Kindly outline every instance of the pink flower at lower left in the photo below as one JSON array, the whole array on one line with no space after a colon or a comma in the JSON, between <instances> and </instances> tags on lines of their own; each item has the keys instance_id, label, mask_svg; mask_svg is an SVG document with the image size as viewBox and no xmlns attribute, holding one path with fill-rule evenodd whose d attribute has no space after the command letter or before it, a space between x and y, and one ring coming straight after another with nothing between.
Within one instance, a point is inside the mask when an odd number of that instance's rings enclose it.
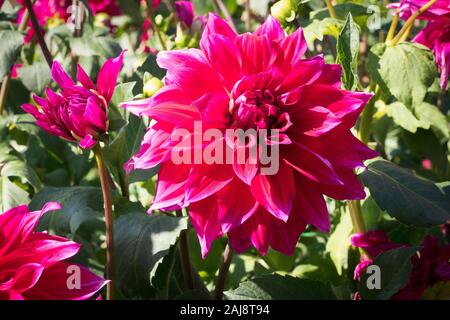
<instances>
[{"instance_id":1,"label":"pink flower at lower left","mask_svg":"<svg viewBox=\"0 0 450 320\"><path fill-rule=\"evenodd\" d=\"M30 212L27 206L23 205L9 210L0 215L0 300L80 300L89 299L99 291L108 281L96 275L83 266L66 261L75 255L81 249L79 244L64 238L34 231L42 215L47 212L62 209L61 205L50 201L39 211Z\"/></svg>"}]
</instances>

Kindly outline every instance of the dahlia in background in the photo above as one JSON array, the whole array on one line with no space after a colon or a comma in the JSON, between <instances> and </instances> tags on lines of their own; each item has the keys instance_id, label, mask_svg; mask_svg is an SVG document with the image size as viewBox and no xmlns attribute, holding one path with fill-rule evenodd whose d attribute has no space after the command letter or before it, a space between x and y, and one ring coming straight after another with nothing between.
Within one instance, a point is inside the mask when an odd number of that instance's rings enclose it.
<instances>
[{"instance_id":1,"label":"dahlia in background","mask_svg":"<svg viewBox=\"0 0 450 320\"><path fill-rule=\"evenodd\" d=\"M300 235L309 223L323 231L329 231L330 223L324 195L337 199L360 199L365 197L364 190L354 172L355 168L364 166L363 161L378 155L356 139L350 130L372 94L341 90L341 66L325 63L323 56L301 59L308 48L301 29L287 36L277 21L271 16L255 32L238 35L217 15L211 14L200 42L200 49L195 49L160 52L157 57L158 65L167 70L165 86L151 98L123 104L130 112L151 117L152 122L142 143L142 149L126 164L126 169L145 169L160 165L157 192L151 210L173 210L189 206L191 220L200 240L203 257L207 254L213 240L227 233L232 248L240 253L254 246L264 255L270 247L286 254L293 253ZM171 154L176 151L171 136L178 128L187 129L193 136L193 121L201 121L203 129L213 128L221 130L231 129L280 130L280 139L274 140L267 136L270 144L278 144L280 148L280 165L278 174L262 175L260 162L253 164L247 156L245 164L173 164ZM210 144L192 145L191 152L207 148ZM237 151L236 144L227 147Z\"/></svg>"},{"instance_id":2,"label":"dahlia in background","mask_svg":"<svg viewBox=\"0 0 450 320\"><path fill-rule=\"evenodd\" d=\"M440 85L442 90L446 90L450 71L450 0L438 0L427 10L416 18L429 21L428 22L427 26L419 32L415 38L411 41L424 45L433 51L438 68L441 74L440 79ZM409 18L413 14L421 7L427 3L427 0L405 0L390 5L387 7L399 9L400 17L405 20Z\"/></svg>"},{"instance_id":3,"label":"dahlia in background","mask_svg":"<svg viewBox=\"0 0 450 320\"><path fill-rule=\"evenodd\" d=\"M42 215L47 212L62 209L58 203L47 203L40 211L30 212L27 206L21 206L11 209L0 215L0 300L48 300L52 299L63 300L78 300L89 299L101 289L107 282L102 278L92 273L85 267L67 262L67 260L77 254L80 248L79 244L64 238L50 235L46 233L34 231ZM72 282L69 278L71 274L79 271L79 284L76 280Z\"/></svg>"},{"instance_id":4,"label":"dahlia in background","mask_svg":"<svg viewBox=\"0 0 450 320\"><path fill-rule=\"evenodd\" d=\"M396 300L414 300L421 299L427 288L439 282L446 281L450 281L450 245L441 246L437 238L429 235L425 237L417 254L413 255L411 259L412 269L407 285L390 298ZM355 234L351 239L353 246L364 249L373 259L382 253L400 247L408 247L409 245L393 243L382 230L376 230L363 234ZM360 280L367 267L372 264L372 260L365 258L358 265L355 269L354 276L355 280Z\"/></svg>"},{"instance_id":5,"label":"dahlia in background","mask_svg":"<svg viewBox=\"0 0 450 320\"><path fill-rule=\"evenodd\" d=\"M422 44L429 48L433 51L440 73L440 85L442 90L446 90L450 73L450 16L446 20L434 21L430 21L426 27L419 32L413 40L414 42Z\"/></svg>"},{"instance_id":6,"label":"dahlia in background","mask_svg":"<svg viewBox=\"0 0 450 320\"><path fill-rule=\"evenodd\" d=\"M78 142L83 149L91 149L107 131L108 127L107 113L108 105L113 95L120 70L123 64L123 56L125 51L124 51L116 58L107 60L100 71L97 80L96 86L79 64L78 67L78 80L80 84L76 84L66 73L59 62L55 61L52 68L52 79L61 87L61 91L57 93L48 88L46 90L47 99L34 96L35 101L39 107L29 103L22 105L23 110L32 115L36 119L36 123L49 134L55 135L67 140Z\"/></svg>"}]
</instances>

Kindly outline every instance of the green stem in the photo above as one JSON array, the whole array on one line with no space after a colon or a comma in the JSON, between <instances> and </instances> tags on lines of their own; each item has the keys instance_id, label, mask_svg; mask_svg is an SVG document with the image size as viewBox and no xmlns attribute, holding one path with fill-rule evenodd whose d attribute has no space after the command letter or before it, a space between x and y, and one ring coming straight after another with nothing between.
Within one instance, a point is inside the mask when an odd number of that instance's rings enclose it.
<instances>
[{"instance_id":1,"label":"green stem","mask_svg":"<svg viewBox=\"0 0 450 320\"><path fill-rule=\"evenodd\" d=\"M115 282L114 265L114 220L112 208L112 200L107 169L102 150L98 142L94 149L95 156L97 164L101 184L104 203L105 220L106 230L106 249L107 253L106 270L106 278L110 281L107 286L107 300L112 300L114 296L114 286Z\"/></svg>"},{"instance_id":2,"label":"green stem","mask_svg":"<svg viewBox=\"0 0 450 320\"><path fill-rule=\"evenodd\" d=\"M231 28L236 32L237 32L237 28L230 13L225 5L222 0L215 0L213 1L223 14L227 20Z\"/></svg>"},{"instance_id":3,"label":"green stem","mask_svg":"<svg viewBox=\"0 0 450 320\"><path fill-rule=\"evenodd\" d=\"M351 218L353 229L356 233L366 233L367 231L363 218L362 213L361 203L358 199L354 201L350 201L348 202L349 210Z\"/></svg>"},{"instance_id":4,"label":"green stem","mask_svg":"<svg viewBox=\"0 0 450 320\"><path fill-rule=\"evenodd\" d=\"M11 77L10 75L6 75L3 80L2 83L0 90L0 116L5 111L6 103L9 87L10 87Z\"/></svg>"},{"instance_id":5,"label":"green stem","mask_svg":"<svg viewBox=\"0 0 450 320\"><path fill-rule=\"evenodd\" d=\"M417 17L424 12L430 8L437 0L430 0L417 11L412 15L410 16L399 32L392 40L387 43L390 45L394 45L398 43L402 39L406 39L412 29L414 23Z\"/></svg>"},{"instance_id":6,"label":"green stem","mask_svg":"<svg viewBox=\"0 0 450 320\"><path fill-rule=\"evenodd\" d=\"M399 14L397 11L392 21L386 38L386 42L391 41L393 38L395 34L395 31L397 27L399 19Z\"/></svg>"},{"instance_id":7,"label":"green stem","mask_svg":"<svg viewBox=\"0 0 450 320\"><path fill-rule=\"evenodd\" d=\"M361 119L359 135L362 142L366 144L370 142L371 126L373 118L373 116L375 112L375 103L377 100L381 92L378 85L375 89L375 94L370 101L369 101L364 109Z\"/></svg>"},{"instance_id":8,"label":"green stem","mask_svg":"<svg viewBox=\"0 0 450 320\"><path fill-rule=\"evenodd\" d=\"M330 17L336 19L337 17L337 15L334 8L332 2L331 4L331 0L325 0L327 8L329 12Z\"/></svg>"},{"instance_id":9,"label":"green stem","mask_svg":"<svg viewBox=\"0 0 450 320\"><path fill-rule=\"evenodd\" d=\"M194 281L192 271L192 267L190 261L189 247L188 245L187 230L182 230L180 234L179 241L179 250L182 267L182 270L186 285L187 288L191 290L194 289ZM182 217L182 211L177 209L176 214L178 217Z\"/></svg>"},{"instance_id":10,"label":"green stem","mask_svg":"<svg viewBox=\"0 0 450 320\"><path fill-rule=\"evenodd\" d=\"M168 50L167 46L159 29L156 23L154 12L154 9L151 0L146 0L149 16L151 24L151 27L153 31L156 35L163 49L164 50Z\"/></svg>"},{"instance_id":11,"label":"green stem","mask_svg":"<svg viewBox=\"0 0 450 320\"><path fill-rule=\"evenodd\" d=\"M229 244L228 244L225 249L223 255L223 261L221 266L219 272L216 283L215 290L214 298L217 300L222 300L223 296L223 292L225 287L225 282L228 274L232 259L234 253Z\"/></svg>"},{"instance_id":12,"label":"green stem","mask_svg":"<svg viewBox=\"0 0 450 320\"><path fill-rule=\"evenodd\" d=\"M46 43L42 32L41 31L36 15L34 11L33 5L30 0L24 0L24 4L30 15L31 22L40 46L47 63L51 70L53 62L53 59Z\"/></svg>"}]
</instances>

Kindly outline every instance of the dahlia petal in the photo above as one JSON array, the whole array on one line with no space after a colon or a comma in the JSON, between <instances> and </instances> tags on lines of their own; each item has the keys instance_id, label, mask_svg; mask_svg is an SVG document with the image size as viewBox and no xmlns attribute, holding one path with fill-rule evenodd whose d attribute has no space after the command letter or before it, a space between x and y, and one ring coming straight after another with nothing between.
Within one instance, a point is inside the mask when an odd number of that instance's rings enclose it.
<instances>
[{"instance_id":1,"label":"dahlia petal","mask_svg":"<svg viewBox=\"0 0 450 320\"><path fill-rule=\"evenodd\" d=\"M219 34L213 34L207 38L203 37L202 48L211 66L219 75L225 87L229 90L231 90L234 84L242 77L241 68L241 58L239 49L235 44L234 40Z\"/></svg>"},{"instance_id":2,"label":"dahlia petal","mask_svg":"<svg viewBox=\"0 0 450 320\"><path fill-rule=\"evenodd\" d=\"M216 239L223 235L220 225L217 220L217 202L215 196L212 196L197 202L192 203L190 206L189 213L191 220L193 226L197 233L201 247L202 257L205 258L210 249L212 242Z\"/></svg>"},{"instance_id":3,"label":"dahlia petal","mask_svg":"<svg viewBox=\"0 0 450 320\"><path fill-rule=\"evenodd\" d=\"M98 75L97 82L97 87L99 94L103 96L108 104L109 103L114 93L117 80L119 74L123 64L123 58L126 51L127 50L123 50L118 57L112 59L108 59L102 67Z\"/></svg>"},{"instance_id":4,"label":"dahlia petal","mask_svg":"<svg viewBox=\"0 0 450 320\"><path fill-rule=\"evenodd\" d=\"M205 130L210 127L220 129L226 128L229 121L229 97L225 93L221 92L219 93L209 93L204 95L199 99L193 102L192 105L195 106L201 115L202 125Z\"/></svg>"},{"instance_id":5,"label":"dahlia petal","mask_svg":"<svg viewBox=\"0 0 450 320\"><path fill-rule=\"evenodd\" d=\"M54 61L52 67L52 77L55 82L62 88L64 89L76 85L73 81L69 76L64 70L62 66L58 61Z\"/></svg>"},{"instance_id":6,"label":"dahlia petal","mask_svg":"<svg viewBox=\"0 0 450 320\"><path fill-rule=\"evenodd\" d=\"M224 188L233 178L233 173L230 165L195 165L192 169L186 184L186 202L195 202L206 198Z\"/></svg>"},{"instance_id":7,"label":"dahlia petal","mask_svg":"<svg viewBox=\"0 0 450 320\"><path fill-rule=\"evenodd\" d=\"M91 272L86 268L82 266L65 262L60 262L44 270L38 282L29 290L23 293L24 297L31 300L85 300L90 298L109 282ZM69 271L73 268L79 268L81 281L80 282L81 287L70 289L68 285L71 275Z\"/></svg>"},{"instance_id":8,"label":"dahlia petal","mask_svg":"<svg viewBox=\"0 0 450 320\"><path fill-rule=\"evenodd\" d=\"M257 28L254 34L258 36L267 35L271 41L279 41L285 38L285 33L283 29L280 24L273 16L269 15L263 24Z\"/></svg>"},{"instance_id":9,"label":"dahlia petal","mask_svg":"<svg viewBox=\"0 0 450 320\"><path fill-rule=\"evenodd\" d=\"M306 52L308 48L307 43L304 37L303 29L299 28L293 33L282 40L280 44L281 49L284 54L284 61L289 62L289 67L294 67L300 62L302 57Z\"/></svg>"},{"instance_id":10,"label":"dahlia petal","mask_svg":"<svg viewBox=\"0 0 450 320\"><path fill-rule=\"evenodd\" d=\"M13 277L10 290L16 294L21 294L27 290L33 287L38 281L42 274L44 270L44 266L37 263L30 263L21 266L15 273Z\"/></svg>"},{"instance_id":11,"label":"dahlia petal","mask_svg":"<svg viewBox=\"0 0 450 320\"><path fill-rule=\"evenodd\" d=\"M97 142L92 135L88 134L79 142L80 147L83 149L87 150L92 148Z\"/></svg>"},{"instance_id":12,"label":"dahlia petal","mask_svg":"<svg viewBox=\"0 0 450 320\"><path fill-rule=\"evenodd\" d=\"M313 181L321 183L333 185L334 186L344 184L336 173L331 163L326 159L305 146L295 142L284 147L287 149L282 153L285 161L296 170Z\"/></svg>"},{"instance_id":13,"label":"dahlia petal","mask_svg":"<svg viewBox=\"0 0 450 320\"><path fill-rule=\"evenodd\" d=\"M238 227L247 221L254 213L258 207L258 204L251 193L250 188L239 179L234 178L232 181L216 194L218 206L218 220L221 225L222 231L226 233L233 229Z\"/></svg>"},{"instance_id":14,"label":"dahlia petal","mask_svg":"<svg viewBox=\"0 0 450 320\"><path fill-rule=\"evenodd\" d=\"M279 171L276 175L269 176L260 174L256 175L251 184L251 191L256 200L270 212L275 217L285 222L287 221L293 205L293 201L295 197L295 187L292 168L283 162L281 161Z\"/></svg>"},{"instance_id":15,"label":"dahlia petal","mask_svg":"<svg viewBox=\"0 0 450 320\"><path fill-rule=\"evenodd\" d=\"M317 56L309 59L299 60L296 65L292 66L288 71L283 80L280 91L284 92L288 92L297 88L303 86L314 83L321 77L325 63L323 56Z\"/></svg>"},{"instance_id":16,"label":"dahlia petal","mask_svg":"<svg viewBox=\"0 0 450 320\"><path fill-rule=\"evenodd\" d=\"M200 47L204 50L205 43L210 35L214 35L218 34L230 39L230 40L234 40L237 35L231 28L226 21L221 18L221 17L214 13L209 13L208 18L202 37L200 41Z\"/></svg>"},{"instance_id":17,"label":"dahlia petal","mask_svg":"<svg viewBox=\"0 0 450 320\"><path fill-rule=\"evenodd\" d=\"M242 72L246 75L251 75L260 73L269 70L274 64L278 57L278 52L276 47L271 42L267 35L258 36L247 33L245 34L238 35L236 39L236 43L240 50L242 61Z\"/></svg>"},{"instance_id":18,"label":"dahlia petal","mask_svg":"<svg viewBox=\"0 0 450 320\"><path fill-rule=\"evenodd\" d=\"M217 92L224 91L216 72L211 67L203 52L198 49L187 49L189 50L165 51L159 52L157 56L157 63L162 68L167 69L167 73L165 79L166 85L171 85L182 88L183 92L193 100L196 100L206 93L215 91Z\"/></svg>"},{"instance_id":19,"label":"dahlia petal","mask_svg":"<svg viewBox=\"0 0 450 320\"><path fill-rule=\"evenodd\" d=\"M325 133L329 132L341 124L342 120L338 118L335 114L328 109L323 107L318 106L311 108L298 108L294 111L290 113L291 116L296 125L294 130L301 132L306 135L314 137L318 137Z\"/></svg>"},{"instance_id":20,"label":"dahlia petal","mask_svg":"<svg viewBox=\"0 0 450 320\"><path fill-rule=\"evenodd\" d=\"M184 207L185 199L186 184L191 170L191 166L183 164L179 165L175 165L170 161L162 163L158 175L158 181L156 195L152 205L150 211L158 209L164 209L176 206Z\"/></svg>"},{"instance_id":21,"label":"dahlia petal","mask_svg":"<svg viewBox=\"0 0 450 320\"><path fill-rule=\"evenodd\" d=\"M77 79L86 89L91 90L95 90L95 86L93 82L87 74L80 64L78 64L77 67Z\"/></svg>"},{"instance_id":22,"label":"dahlia petal","mask_svg":"<svg viewBox=\"0 0 450 320\"><path fill-rule=\"evenodd\" d=\"M296 185L298 185L295 202L295 206L293 210L294 213L302 216L303 222L314 226L322 232L330 232L330 220L328 210L323 195L308 181L296 175Z\"/></svg>"},{"instance_id":23,"label":"dahlia petal","mask_svg":"<svg viewBox=\"0 0 450 320\"><path fill-rule=\"evenodd\" d=\"M102 106L99 106L95 98L94 97L90 97L87 101L84 114L84 120L88 122L93 126L95 127L96 131L103 132L107 130L106 126L107 122L107 117L105 111Z\"/></svg>"},{"instance_id":24,"label":"dahlia petal","mask_svg":"<svg viewBox=\"0 0 450 320\"><path fill-rule=\"evenodd\" d=\"M140 99L140 100L124 102L120 104L120 107L127 109L129 112L137 116L147 115L149 107L150 107L152 98L147 98L145 99Z\"/></svg>"}]
</instances>

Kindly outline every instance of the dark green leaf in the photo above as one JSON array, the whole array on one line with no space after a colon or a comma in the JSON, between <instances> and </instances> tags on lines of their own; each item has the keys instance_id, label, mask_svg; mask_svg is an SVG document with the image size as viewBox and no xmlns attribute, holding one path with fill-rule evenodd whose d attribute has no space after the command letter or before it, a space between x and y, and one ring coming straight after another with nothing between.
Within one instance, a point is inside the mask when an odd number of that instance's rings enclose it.
<instances>
[{"instance_id":1,"label":"dark green leaf","mask_svg":"<svg viewBox=\"0 0 450 320\"><path fill-rule=\"evenodd\" d=\"M373 288L372 290L367 287L368 279L372 274L364 273L359 284L359 291L363 300L386 300L390 298L406 285L408 281L412 267L411 264L411 256L416 253L417 249L409 247L407 248L401 248L395 249L382 253L375 259L371 265L378 266L380 270L380 289Z\"/></svg>"},{"instance_id":2,"label":"dark green leaf","mask_svg":"<svg viewBox=\"0 0 450 320\"><path fill-rule=\"evenodd\" d=\"M270 300L274 299L289 300L334 300L336 297L330 285L321 282L305 279L296 278L289 276L282 276L275 274L273 275L268 275L243 282L237 289L225 292L225 295L232 300Z\"/></svg>"},{"instance_id":3,"label":"dark green leaf","mask_svg":"<svg viewBox=\"0 0 450 320\"><path fill-rule=\"evenodd\" d=\"M30 204L31 210L39 210L46 202L58 202L63 205L63 209L57 212L53 212L46 215L41 219L40 224L41 228L47 230L52 230L59 234L63 234L68 233L75 234L81 225L90 221L98 221L103 215L103 201L101 189L94 187L67 187L63 188L47 187L34 196Z\"/></svg>"},{"instance_id":4,"label":"dark green leaf","mask_svg":"<svg viewBox=\"0 0 450 320\"><path fill-rule=\"evenodd\" d=\"M0 30L0 44L1 42L0 51L0 78L2 82L5 76L11 72L12 67L16 61L20 54L20 50L23 44L23 40L24 36L20 32L12 30Z\"/></svg>"},{"instance_id":5,"label":"dark green leaf","mask_svg":"<svg viewBox=\"0 0 450 320\"><path fill-rule=\"evenodd\" d=\"M51 75L49 67L46 62L36 62L33 64L28 66L24 66L18 69L18 76L22 81L24 85L28 90L37 94L43 93L46 87L51 81Z\"/></svg>"},{"instance_id":6,"label":"dark green leaf","mask_svg":"<svg viewBox=\"0 0 450 320\"><path fill-rule=\"evenodd\" d=\"M353 20L351 12L349 13L344 26L340 33L337 44L337 62L342 65L343 72L342 76L344 87L349 90L354 90L358 85L359 80L358 75L359 43L359 28Z\"/></svg>"},{"instance_id":7,"label":"dark green leaf","mask_svg":"<svg viewBox=\"0 0 450 320\"><path fill-rule=\"evenodd\" d=\"M363 184L369 189L372 196L380 208L387 211L391 216L406 224L414 225L420 227L429 227L439 225L450 220L450 203L446 194L431 181L416 176L411 172L385 160L379 160L368 165L368 169L360 175Z\"/></svg>"},{"instance_id":8,"label":"dark green leaf","mask_svg":"<svg viewBox=\"0 0 450 320\"><path fill-rule=\"evenodd\" d=\"M135 213L121 216L115 222L116 281L116 286L120 289L123 294L128 297L150 297L152 290L150 283L151 273L157 262L167 254L171 245L175 243L180 231L187 228L187 219L160 215L148 215L144 212L139 214Z\"/></svg>"}]
</instances>

